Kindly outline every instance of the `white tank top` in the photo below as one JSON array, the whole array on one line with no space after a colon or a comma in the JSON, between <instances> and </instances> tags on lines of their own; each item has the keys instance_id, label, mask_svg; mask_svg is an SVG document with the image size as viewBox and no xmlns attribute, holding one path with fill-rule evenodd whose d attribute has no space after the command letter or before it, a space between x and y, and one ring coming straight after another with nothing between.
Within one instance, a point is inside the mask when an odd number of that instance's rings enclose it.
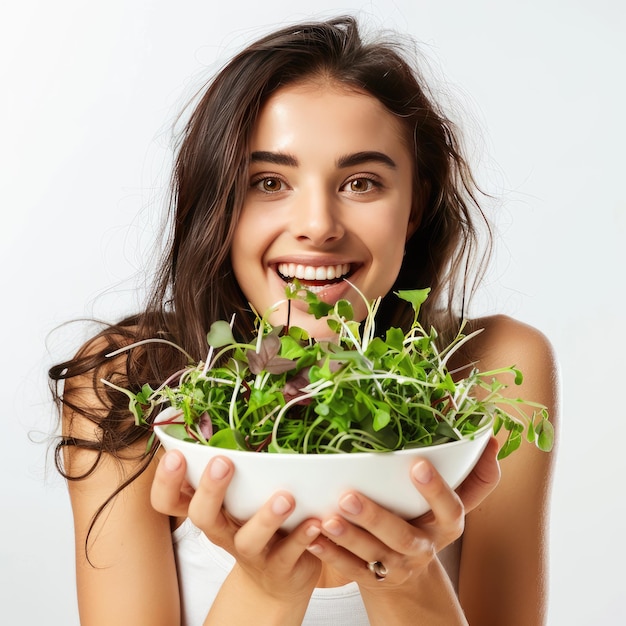
<instances>
[{"instance_id":1,"label":"white tank top","mask_svg":"<svg viewBox=\"0 0 626 626\"><path fill-rule=\"evenodd\" d=\"M210 542L202 532L187 519L173 532L173 541L176 558L182 608L182 626L202 626L210 608L220 588L235 562L234 558L228 553ZM313 592L302 626L370 626L357 583L352 582L344 586L331 588L316 588ZM459 541L439 554L439 558L446 569L456 590L458 581Z\"/></svg>"}]
</instances>

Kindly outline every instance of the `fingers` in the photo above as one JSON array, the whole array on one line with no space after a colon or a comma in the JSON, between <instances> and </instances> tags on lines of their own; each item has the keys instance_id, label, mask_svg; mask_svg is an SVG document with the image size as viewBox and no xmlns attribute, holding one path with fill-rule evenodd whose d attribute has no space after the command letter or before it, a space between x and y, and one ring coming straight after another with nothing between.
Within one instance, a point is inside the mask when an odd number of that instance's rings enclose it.
<instances>
[{"instance_id":1,"label":"fingers","mask_svg":"<svg viewBox=\"0 0 626 626\"><path fill-rule=\"evenodd\" d=\"M499 444L495 437L491 437L485 450L474 469L468 477L456 491L463 503L466 513L474 509L494 490L498 483L500 478L500 468L497 460L497 456Z\"/></svg>"},{"instance_id":2,"label":"fingers","mask_svg":"<svg viewBox=\"0 0 626 626\"><path fill-rule=\"evenodd\" d=\"M232 536L237 526L233 520L224 514L223 503L227 488L233 475L234 469L232 462L225 457L217 456L210 460L200 479L196 492L189 503L188 515L192 522L199 528L215 543L224 547L230 546L232 542Z\"/></svg>"},{"instance_id":3,"label":"fingers","mask_svg":"<svg viewBox=\"0 0 626 626\"><path fill-rule=\"evenodd\" d=\"M387 584L401 584L414 572L425 568L434 558L437 552L457 539L464 531L465 508L462 500L443 479L430 462L420 458L411 469L411 478L416 488L429 504L431 511L416 520L407 521L357 492L348 492L338 501L341 515L330 517L322 521L322 538L313 542L309 549L319 558L351 577L366 584L379 582L366 567L367 563L381 561L388 570ZM490 472L490 452L485 458L484 472Z\"/></svg>"},{"instance_id":4,"label":"fingers","mask_svg":"<svg viewBox=\"0 0 626 626\"><path fill-rule=\"evenodd\" d=\"M305 578L317 579L311 572L319 571L320 563L307 553L307 548L319 535L321 530L319 520L307 520L287 535L280 531L282 525L295 509L295 501L292 495L286 492L277 492L248 520L242 523L237 522L224 513L222 506L224 493L232 474L232 467L223 478L216 478L209 469L208 476L203 476L198 490L190 506L190 517L195 524L202 528L211 541L228 550L245 570L256 572L255 576L262 575L266 581L273 580L282 581L280 586L285 589L292 584L301 589L294 579L298 563L302 565ZM196 498L202 502L202 513L195 513Z\"/></svg>"},{"instance_id":5,"label":"fingers","mask_svg":"<svg viewBox=\"0 0 626 626\"><path fill-rule=\"evenodd\" d=\"M151 502L154 509L161 513L175 517L187 516L187 510L193 491L185 479L186 463L183 455L178 451L169 451L162 456L157 467L151 489Z\"/></svg>"},{"instance_id":6,"label":"fingers","mask_svg":"<svg viewBox=\"0 0 626 626\"><path fill-rule=\"evenodd\" d=\"M215 457L210 461L201 478L198 488L195 492L185 480L186 463L183 455L177 449L165 453L158 464L151 490L151 503L155 510L173 517L181 517L188 516L196 526L212 537L217 536L228 525L237 526L224 513L222 508L224 496L234 470L232 462L223 457Z\"/></svg>"},{"instance_id":7,"label":"fingers","mask_svg":"<svg viewBox=\"0 0 626 626\"><path fill-rule=\"evenodd\" d=\"M245 523L233 519L224 508L224 497L235 471L232 462L223 456L214 457L208 464L201 477L196 491L191 490L185 480L185 459L178 451L170 451L162 457L156 470L151 493L152 504L156 510L172 516L188 516L192 523L204 532L210 541L231 553L241 568L251 574L250 579L258 582L267 593L292 596L304 592L310 595L321 570L321 562L307 552L307 548L321 533L320 521L306 520L286 536L280 529L284 522L295 509L295 499L286 492L277 492Z\"/></svg>"},{"instance_id":8,"label":"fingers","mask_svg":"<svg viewBox=\"0 0 626 626\"><path fill-rule=\"evenodd\" d=\"M291 494L284 492L277 492L270 499L258 512L239 529L234 539L236 552L246 559L254 559L265 554L273 567L286 571L292 569L307 548L319 535L321 531L320 522L314 519L305 521L287 535L280 532L280 527L293 511L295 507L295 501Z\"/></svg>"},{"instance_id":9,"label":"fingers","mask_svg":"<svg viewBox=\"0 0 626 626\"><path fill-rule=\"evenodd\" d=\"M246 559L254 559L271 551L268 555L273 567L285 570L291 569L309 546L320 534L321 530L320 521L313 519L305 521L287 535L281 534L280 529L284 522L295 509L295 500L291 494L281 491L273 495L267 503L249 520L240 528L234 538L236 552Z\"/></svg>"},{"instance_id":10,"label":"fingers","mask_svg":"<svg viewBox=\"0 0 626 626\"><path fill-rule=\"evenodd\" d=\"M266 557L270 549L277 545L282 536L278 533L284 522L295 509L295 500L291 494L284 492L275 493L249 520L239 522L230 517L224 509L224 498L235 469L228 459L218 456L211 460L201 478L196 492L188 505L188 515L192 522L203 531L212 542L226 549L239 559L251 562ZM298 529L289 535L289 541L284 543L286 547L275 551L278 559L284 559L291 569L308 545L319 533L319 526L309 524L302 529Z\"/></svg>"},{"instance_id":11,"label":"fingers","mask_svg":"<svg viewBox=\"0 0 626 626\"><path fill-rule=\"evenodd\" d=\"M463 533L465 511L463 502L428 461L421 459L414 464L411 470L411 477L414 484L428 503L430 507L430 511L415 522L421 529L429 529L435 539L437 550L441 549L458 538Z\"/></svg>"},{"instance_id":12,"label":"fingers","mask_svg":"<svg viewBox=\"0 0 626 626\"><path fill-rule=\"evenodd\" d=\"M429 513L409 523L361 494L354 492L347 493L339 500L339 507L343 518L355 526L366 531L392 550L407 555L419 555L431 551L431 543L438 550L458 538L463 533L465 508L462 501L443 479L430 462L421 458L411 468L411 478L416 488L428 503L431 509ZM332 530L323 525L323 531ZM355 531L354 538L359 535Z\"/></svg>"},{"instance_id":13,"label":"fingers","mask_svg":"<svg viewBox=\"0 0 626 626\"><path fill-rule=\"evenodd\" d=\"M278 531L283 523L294 510L295 504L294 497L285 492L278 492L256 512L254 516L241 527L235 539L237 551L249 557L257 556L263 551L270 540Z\"/></svg>"}]
</instances>

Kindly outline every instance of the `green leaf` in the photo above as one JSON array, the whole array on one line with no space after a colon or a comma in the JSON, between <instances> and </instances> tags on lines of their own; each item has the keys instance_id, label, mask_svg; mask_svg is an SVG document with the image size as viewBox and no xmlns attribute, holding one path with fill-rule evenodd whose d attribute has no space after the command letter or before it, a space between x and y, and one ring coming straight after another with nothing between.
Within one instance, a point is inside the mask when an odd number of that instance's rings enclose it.
<instances>
[{"instance_id":1,"label":"green leaf","mask_svg":"<svg viewBox=\"0 0 626 626\"><path fill-rule=\"evenodd\" d=\"M330 368L330 360L328 357L321 366L312 366L309 373L309 378L311 382L314 382L321 379L326 380L330 380L333 378L333 374Z\"/></svg>"},{"instance_id":2,"label":"green leaf","mask_svg":"<svg viewBox=\"0 0 626 626\"><path fill-rule=\"evenodd\" d=\"M540 450L547 452L552 450L554 443L554 428L551 422L550 422L544 417L537 427L538 438L537 439L537 445Z\"/></svg>"},{"instance_id":3,"label":"green leaf","mask_svg":"<svg viewBox=\"0 0 626 626\"><path fill-rule=\"evenodd\" d=\"M303 329L297 326L291 326L288 330L288 336L297 342L304 341L308 340L309 336L307 332Z\"/></svg>"},{"instance_id":4,"label":"green leaf","mask_svg":"<svg viewBox=\"0 0 626 626\"><path fill-rule=\"evenodd\" d=\"M219 348L228 345L234 344L235 342L230 324L222 320L220 320L215 322L211 325L209 333L207 335L207 343L214 348Z\"/></svg>"},{"instance_id":5,"label":"green leaf","mask_svg":"<svg viewBox=\"0 0 626 626\"><path fill-rule=\"evenodd\" d=\"M388 348L387 344L380 337L375 337L368 345L365 355L369 358L379 358L387 352Z\"/></svg>"},{"instance_id":6,"label":"green leaf","mask_svg":"<svg viewBox=\"0 0 626 626\"><path fill-rule=\"evenodd\" d=\"M248 411L252 412L272 403L272 402L276 397L276 392L271 389L256 389L256 388L251 391L248 403Z\"/></svg>"},{"instance_id":7,"label":"green leaf","mask_svg":"<svg viewBox=\"0 0 626 626\"><path fill-rule=\"evenodd\" d=\"M522 435L518 429L513 429L509 434L506 440L500 449L498 453L497 458L500 460L504 458L519 448L521 444L522 440Z\"/></svg>"},{"instance_id":8,"label":"green leaf","mask_svg":"<svg viewBox=\"0 0 626 626\"><path fill-rule=\"evenodd\" d=\"M141 404L148 404L150 400L149 400L153 393L153 389L148 384L144 384L140 392L136 396L136 401Z\"/></svg>"},{"instance_id":9,"label":"green leaf","mask_svg":"<svg viewBox=\"0 0 626 626\"><path fill-rule=\"evenodd\" d=\"M280 447L273 439L269 444L267 450L270 453L294 454L298 454L298 450L291 448L286 448Z\"/></svg>"},{"instance_id":10,"label":"green leaf","mask_svg":"<svg viewBox=\"0 0 626 626\"><path fill-rule=\"evenodd\" d=\"M232 429L226 428L221 430L220 430L211 437L208 443L211 446L226 449L239 449L246 450L245 442L241 433Z\"/></svg>"},{"instance_id":11,"label":"green leaf","mask_svg":"<svg viewBox=\"0 0 626 626\"><path fill-rule=\"evenodd\" d=\"M319 299L317 295L312 292L307 290L306 292L305 299L308 304L308 312L313 315L314 315L317 320L328 315L333 308L333 305L324 302Z\"/></svg>"},{"instance_id":12,"label":"green leaf","mask_svg":"<svg viewBox=\"0 0 626 626\"><path fill-rule=\"evenodd\" d=\"M442 387L451 393L454 393L456 389L456 386L454 381L450 373L446 372L445 378L442 382Z\"/></svg>"},{"instance_id":13,"label":"green leaf","mask_svg":"<svg viewBox=\"0 0 626 626\"><path fill-rule=\"evenodd\" d=\"M354 320L347 320L345 323L354 337L360 342L360 323Z\"/></svg>"},{"instance_id":14,"label":"green leaf","mask_svg":"<svg viewBox=\"0 0 626 626\"><path fill-rule=\"evenodd\" d=\"M280 338L281 343L280 354L284 358L293 360L297 359L306 354L306 351L294 337L290 334Z\"/></svg>"},{"instance_id":15,"label":"green leaf","mask_svg":"<svg viewBox=\"0 0 626 626\"><path fill-rule=\"evenodd\" d=\"M320 404L317 404L314 409L317 414L323 417L327 417L330 413L330 408L328 404L324 403Z\"/></svg>"},{"instance_id":16,"label":"green leaf","mask_svg":"<svg viewBox=\"0 0 626 626\"><path fill-rule=\"evenodd\" d=\"M335 319L331 318L330 318L328 319L327 320L327 324L330 329L333 333L338 334L340 333L342 327L341 322Z\"/></svg>"},{"instance_id":17,"label":"green leaf","mask_svg":"<svg viewBox=\"0 0 626 626\"><path fill-rule=\"evenodd\" d=\"M348 432L350 425L350 419L345 416L333 415L330 419L331 425L341 432Z\"/></svg>"},{"instance_id":18,"label":"green leaf","mask_svg":"<svg viewBox=\"0 0 626 626\"><path fill-rule=\"evenodd\" d=\"M336 304L334 308L336 313L339 317L349 321L352 320L354 315L353 310L351 303L348 300L342 299L336 302Z\"/></svg>"},{"instance_id":19,"label":"green leaf","mask_svg":"<svg viewBox=\"0 0 626 626\"><path fill-rule=\"evenodd\" d=\"M186 429L185 424L171 424L164 427L163 430L169 435L178 439L183 439L188 438L188 434Z\"/></svg>"},{"instance_id":20,"label":"green leaf","mask_svg":"<svg viewBox=\"0 0 626 626\"><path fill-rule=\"evenodd\" d=\"M399 328L393 327L387 330L385 342L391 348L400 351L403 349L405 333Z\"/></svg>"},{"instance_id":21,"label":"green leaf","mask_svg":"<svg viewBox=\"0 0 626 626\"><path fill-rule=\"evenodd\" d=\"M416 318L419 313L420 307L427 299L430 292L430 288L424 288L426 289L408 290L401 290L395 293L399 298L411 303L415 312Z\"/></svg>"},{"instance_id":22,"label":"green leaf","mask_svg":"<svg viewBox=\"0 0 626 626\"><path fill-rule=\"evenodd\" d=\"M534 425L532 421L529 421L527 430L527 434L526 438L529 443L535 443L538 434L535 429Z\"/></svg>"},{"instance_id":23,"label":"green leaf","mask_svg":"<svg viewBox=\"0 0 626 626\"><path fill-rule=\"evenodd\" d=\"M332 410L335 415L345 415L351 410L351 406L343 400L338 398L337 394L333 399Z\"/></svg>"},{"instance_id":24,"label":"green leaf","mask_svg":"<svg viewBox=\"0 0 626 626\"><path fill-rule=\"evenodd\" d=\"M459 439L458 435L450 425L447 422L443 421L439 422L436 428L435 433L440 436L454 440L458 440Z\"/></svg>"},{"instance_id":25,"label":"green leaf","mask_svg":"<svg viewBox=\"0 0 626 626\"><path fill-rule=\"evenodd\" d=\"M356 365L367 367L370 364L367 358L365 358L360 354L354 350L344 350L340 351L334 352L328 356L334 361L344 362L348 361L353 363Z\"/></svg>"},{"instance_id":26,"label":"green leaf","mask_svg":"<svg viewBox=\"0 0 626 626\"><path fill-rule=\"evenodd\" d=\"M379 431L386 427L389 423L391 418L388 410L382 409L380 408L376 410L373 419L373 427L375 431Z\"/></svg>"}]
</instances>

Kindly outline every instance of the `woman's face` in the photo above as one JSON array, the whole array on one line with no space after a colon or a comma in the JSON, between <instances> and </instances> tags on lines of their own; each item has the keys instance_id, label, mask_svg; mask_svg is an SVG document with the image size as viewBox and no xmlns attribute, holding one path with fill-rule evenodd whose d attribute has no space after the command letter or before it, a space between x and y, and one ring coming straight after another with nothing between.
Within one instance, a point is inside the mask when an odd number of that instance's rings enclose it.
<instances>
[{"instance_id":1,"label":"woman's face","mask_svg":"<svg viewBox=\"0 0 626 626\"><path fill-rule=\"evenodd\" d=\"M333 303L342 298L351 301L358 319L366 317L366 307L356 292L344 278L352 283L370 300L386 294L394 283L401 265L406 240L414 229L417 216L412 215L413 160L403 140L401 125L375 97L316 82L285 87L274 94L262 108L252 137L248 189L241 216L236 229L231 254L235 276L245 296L261 315L285 297L285 287L294 278L315 291L322 300ZM306 305L297 301L292 305L291 324L305 328L313 337L322 338L331 335L325 321L306 314ZM286 307L284 303L270 318L274 325L287 323Z\"/></svg>"}]
</instances>

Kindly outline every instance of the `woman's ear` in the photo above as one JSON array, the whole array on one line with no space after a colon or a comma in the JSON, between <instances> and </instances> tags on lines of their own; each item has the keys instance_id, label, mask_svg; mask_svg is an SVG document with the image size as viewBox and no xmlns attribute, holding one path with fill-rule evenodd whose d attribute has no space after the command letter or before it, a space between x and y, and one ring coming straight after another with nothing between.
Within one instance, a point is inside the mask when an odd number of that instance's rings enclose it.
<instances>
[{"instance_id":1,"label":"woman's ear","mask_svg":"<svg viewBox=\"0 0 626 626\"><path fill-rule=\"evenodd\" d=\"M417 230L421 222L422 212L420 208L415 207L411 212L411 213L407 227L405 242L409 240Z\"/></svg>"},{"instance_id":2,"label":"woman's ear","mask_svg":"<svg viewBox=\"0 0 626 626\"><path fill-rule=\"evenodd\" d=\"M418 229L421 224L427 200L430 196L431 185L429 181L420 181L414 193L413 204L409 218L407 229L406 237L405 241L408 241Z\"/></svg>"}]
</instances>

